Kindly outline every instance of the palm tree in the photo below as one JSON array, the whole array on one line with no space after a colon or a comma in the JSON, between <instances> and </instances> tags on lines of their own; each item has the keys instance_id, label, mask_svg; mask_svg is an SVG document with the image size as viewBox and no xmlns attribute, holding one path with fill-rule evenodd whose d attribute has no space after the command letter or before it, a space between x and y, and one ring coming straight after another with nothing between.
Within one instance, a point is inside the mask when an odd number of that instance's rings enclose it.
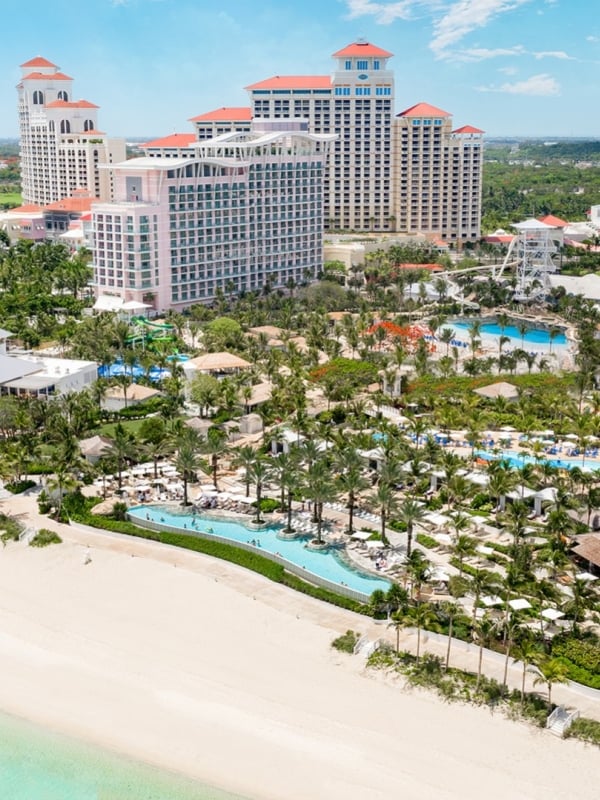
<instances>
[{"instance_id":1,"label":"palm tree","mask_svg":"<svg viewBox=\"0 0 600 800\"><path fill-rule=\"evenodd\" d=\"M407 626L409 620L412 621L412 618L408 616L406 612L401 612L400 611L392 613L388 627L393 627L396 634L396 653L399 653L400 633L401 629Z\"/></svg>"},{"instance_id":2,"label":"palm tree","mask_svg":"<svg viewBox=\"0 0 600 800\"><path fill-rule=\"evenodd\" d=\"M369 483L362 473L362 465L355 450L344 450L343 454L352 453L351 457L344 456L337 462L339 470L336 480L336 484L339 491L347 496L348 518L348 527L347 531L350 536L355 532L353 526L354 512L358 496L369 487Z\"/></svg>"},{"instance_id":3,"label":"palm tree","mask_svg":"<svg viewBox=\"0 0 600 800\"><path fill-rule=\"evenodd\" d=\"M113 460L116 466L119 491L122 487L122 473L126 465L128 460L134 458L136 451L136 446L135 437L125 429L123 425L119 422L115 427L114 432L109 438L111 442L104 454L107 458Z\"/></svg>"},{"instance_id":4,"label":"palm tree","mask_svg":"<svg viewBox=\"0 0 600 800\"><path fill-rule=\"evenodd\" d=\"M540 653L539 648L535 643L531 636L522 636L513 648L513 658L522 663L522 677L520 703L522 709L524 704L525 690L526 674L531 664L538 658Z\"/></svg>"},{"instance_id":5,"label":"palm tree","mask_svg":"<svg viewBox=\"0 0 600 800\"><path fill-rule=\"evenodd\" d=\"M280 499L282 510L287 510L287 519L285 532L293 532L292 521L292 499L294 490L297 488L299 481L299 468L297 450L293 450L288 453L281 453L271 461L272 474L275 482L279 484L281 495Z\"/></svg>"},{"instance_id":6,"label":"palm tree","mask_svg":"<svg viewBox=\"0 0 600 800\"><path fill-rule=\"evenodd\" d=\"M188 506L188 483L194 480L198 469L201 468L201 459L199 453L200 438L197 432L193 428L185 427L175 440L176 451L175 466L182 477L183 487L183 505Z\"/></svg>"},{"instance_id":7,"label":"palm tree","mask_svg":"<svg viewBox=\"0 0 600 800\"><path fill-rule=\"evenodd\" d=\"M257 451L250 445L243 445L235 450L235 455L232 461L232 466L236 468L240 468L244 470L245 496L249 498L249 494L251 482L249 472L257 457Z\"/></svg>"},{"instance_id":8,"label":"palm tree","mask_svg":"<svg viewBox=\"0 0 600 800\"><path fill-rule=\"evenodd\" d=\"M462 613L462 607L456 602L449 601L440 604L439 609L445 621L447 621L448 629L447 637L448 637L445 665L445 670L448 671L449 667L454 622Z\"/></svg>"},{"instance_id":9,"label":"palm tree","mask_svg":"<svg viewBox=\"0 0 600 800\"><path fill-rule=\"evenodd\" d=\"M453 556L456 557L459 563L459 576L462 577L464 568L464 559L468 556L473 555L476 551L476 543L474 538L466 534L462 534L455 539L452 548Z\"/></svg>"},{"instance_id":10,"label":"palm tree","mask_svg":"<svg viewBox=\"0 0 600 800\"><path fill-rule=\"evenodd\" d=\"M223 429L213 426L207 432L206 439L200 443L200 448L201 452L210 457L209 462L214 488L218 490L218 481L217 483L219 461L220 457L226 452L227 435Z\"/></svg>"},{"instance_id":11,"label":"palm tree","mask_svg":"<svg viewBox=\"0 0 600 800\"><path fill-rule=\"evenodd\" d=\"M317 543L322 544L322 516L323 504L334 497L334 485L328 463L322 457L312 462L306 471L305 478L305 492L307 497L313 502L315 519L317 526Z\"/></svg>"},{"instance_id":12,"label":"palm tree","mask_svg":"<svg viewBox=\"0 0 600 800\"><path fill-rule=\"evenodd\" d=\"M382 541L385 546L389 543L386 534L386 527L389 516L398 509L397 501L394 490L390 484L380 478L375 491L371 498L379 511L381 523L380 532Z\"/></svg>"},{"instance_id":13,"label":"palm tree","mask_svg":"<svg viewBox=\"0 0 600 800\"><path fill-rule=\"evenodd\" d=\"M552 686L557 683L564 683L568 681L568 668L560 659L543 657L536 662L537 669L539 670L539 674L534 678L534 685L545 684L548 692L548 710L552 712Z\"/></svg>"},{"instance_id":14,"label":"palm tree","mask_svg":"<svg viewBox=\"0 0 600 800\"><path fill-rule=\"evenodd\" d=\"M250 468L250 480L254 483L256 492L256 509L255 524L261 524L261 510L262 490L271 473L271 466L264 455L255 459Z\"/></svg>"},{"instance_id":15,"label":"palm tree","mask_svg":"<svg viewBox=\"0 0 600 800\"><path fill-rule=\"evenodd\" d=\"M410 617L417 630L417 634L416 663L418 664L420 659L421 631L424 628L432 630L436 627L437 619L434 608L431 603L419 603L411 612Z\"/></svg>"},{"instance_id":16,"label":"palm tree","mask_svg":"<svg viewBox=\"0 0 600 800\"><path fill-rule=\"evenodd\" d=\"M477 679L476 684L476 689L478 689L481 681L482 668L483 650L485 646L489 644L496 633L497 629L495 621L486 613L479 620L475 621L472 627L472 636L474 640L479 646Z\"/></svg>"},{"instance_id":17,"label":"palm tree","mask_svg":"<svg viewBox=\"0 0 600 800\"><path fill-rule=\"evenodd\" d=\"M398 512L398 518L406 525L407 535L407 558L410 558L412 550L412 543L414 528L415 524L421 521L424 517L426 512L423 506L411 498L406 498L399 507Z\"/></svg>"},{"instance_id":18,"label":"palm tree","mask_svg":"<svg viewBox=\"0 0 600 800\"><path fill-rule=\"evenodd\" d=\"M56 517L60 522L62 512L63 498L64 494L69 491L74 489L78 486L78 482L75 478L72 473L66 465L63 463L58 465L53 475L48 482L48 488L52 494L56 494Z\"/></svg>"},{"instance_id":19,"label":"palm tree","mask_svg":"<svg viewBox=\"0 0 600 800\"><path fill-rule=\"evenodd\" d=\"M484 592L489 593L496 591L498 588L498 578L493 572L483 569L479 569L474 571L470 579L469 588L474 597L472 622L475 624L477 607L480 599Z\"/></svg>"}]
</instances>

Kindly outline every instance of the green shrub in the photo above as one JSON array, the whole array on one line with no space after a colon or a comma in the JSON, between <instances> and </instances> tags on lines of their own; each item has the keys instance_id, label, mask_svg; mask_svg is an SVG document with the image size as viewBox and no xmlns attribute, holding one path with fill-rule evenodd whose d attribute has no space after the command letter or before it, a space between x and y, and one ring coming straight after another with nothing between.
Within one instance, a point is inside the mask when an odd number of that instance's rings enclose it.
<instances>
[{"instance_id":1,"label":"green shrub","mask_svg":"<svg viewBox=\"0 0 600 800\"><path fill-rule=\"evenodd\" d=\"M354 653L354 649L360 637L358 633L352 630L347 630L345 634L341 635L334 639L331 646L340 651L352 654Z\"/></svg>"},{"instance_id":2,"label":"green shrub","mask_svg":"<svg viewBox=\"0 0 600 800\"><path fill-rule=\"evenodd\" d=\"M388 524L388 527L395 531L402 532L406 532L407 528L406 523L400 520L391 519Z\"/></svg>"},{"instance_id":3,"label":"green shrub","mask_svg":"<svg viewBox=\"0 0 600 800\"><path fill-rule=\"evenodd\" d=\"M18 541L23 529L23 525L19 522L6 514L0 513L0 539L4 545L9 541Z\"/></svg>"},{"instance_id":4,"label":"green shrub","mask_svg":"<svg viewBox=\"0 0 600 800\"><path fill-rule=\"evenodd\" d=\"M111 515L114 520L123 521L127 519L127 511L128 507L126 503L121 501L118 501L113 504L112 511Z\"/></svg>"},{"instance_id":5,"label":"green shrub","mask_svg":"<svg viewBox=\"0 0 600 800\"><path fill-rule=\"evenodd\" d=\"M571 727L567 731L566 736L574 738L600 746L600 722L596 720L582 717L580 717L572 723Z\"/></svg>"},{"instance_id":6,"label":"green shrub","mask_svg":"<svg viewBox=\"0 0 600 800\"><path fill-rule=\"evenodd\" d=\"M553 642L552 647L552 656L561 656L568 660L573 664L590 672L600 674L600 647L597 642L592 642L587 640L577 639L570 637L556 637Z\"/></svg>"},{"instance_id":7,"label":"green shrub","mask_svg":"<svg viewBox=\"0 0 600 800\"><path fill-rule=\"evenodd\" d=\"M62 540L58 534L48 529L42 528L35 535L29 543L31 547L45 547L51 544L57 544L62 543Z\"/></svg>"},{"instance_id":8,"label":"green shrub","mask_svg":"<svg viewBox=\"0 0 600 800\"><path fill-rule=\"evenodd\" d=\"M472 497L470 504L470 508L476 510L484 508L482 507L489 506L491 509L491 501L489 496L485 493L477 493Z\"/></svg>"},{"instance_id":9,"label":"green shrub","mask_svg":"<svg viewBox=\"0 0 600 800\"><path fill-rule=\"evenodd\" d=\"M271 513L280 509L281 505L280 501L273 498L262 498L260 502L260 508L261 512L267 513ZM252 505L256 508L256 501Z\"/></svg>"},{"instance_id":10,"label":"green shrub","mask_svg":"<svg viewBox=\"0 0 600 800\"><path fill-rule=\"evenodd\" d=\"M14 494L19 494L31 488L36 486L36 482L32 480L28 479L24 479L19 481L6 483L5 488L10 492Z\"/></svg>"},{"instance_id":11,"label":"green shrub","mask_svg":"<svg viewBox=\"0 0 600 800\"><path fill-rule=\"evenodd\" d=\"M418 533L415 538L418 543L422 546L429 549L433 549L439 546L437 541L432 537L426 534L422 533Z\"/></svg>"}]
</instances>

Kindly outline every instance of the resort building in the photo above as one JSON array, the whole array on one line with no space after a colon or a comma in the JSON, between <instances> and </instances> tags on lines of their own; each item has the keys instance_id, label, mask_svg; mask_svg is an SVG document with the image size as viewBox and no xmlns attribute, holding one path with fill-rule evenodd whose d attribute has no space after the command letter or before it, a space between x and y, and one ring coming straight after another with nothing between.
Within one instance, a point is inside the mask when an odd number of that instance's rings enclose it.
<instances>
[{"instance_id":1,"label":"resort building","mask_svg":"<svg viewBox=\"0 0 600 800\"><path fill-rule=\"evenodd\" d=\"M392 124L394 109L394 75L387 67L391 53L365 41L358 41L334 53L335 67L333 75L303 76L276 76L248 86L253 117L307 119L310 130L320 133L336 133L338 138L331 152L324 188L325 223L329 228L385 231L393 229L393 207L391 194L392 158Z\"/></svg>"},{"instance_id":2,"label":"resort building","mask_svg":"<svg viewBox=\"0 0 600 800\"><path fill-rule=\"evenodd\" d=\"M23 203L28 204L47 205L70 196L76 189L86 189L90 196L108 200L112 197L111 174L98 169L100 165L121 161L126 157L125 140L111 139L98 129L97 116L98 106L86 100L75 100L73 94L73 79L59 70L59 66L39 56L21 64L22 76L17 88L20 137L20 149Z\"/></svg>"},{"instance_id":3,"label":"resort building","mask_svg":"<svg viewBox=\"0 0 600 800\"><path fill-rule=\"evenodd\" d=\"M467 125L453 131L451 114L427 103L420 103L400 113L394 122L394 215L398 230L409 233L426 232L439 234L445 241L457 243L477 240L480 235L482 179L483 130Z\"/></svg>"},{"instance_id":4,"label":"resort building","mask_svg":"<svg viewBox=\"0 0 600 800\"><path fill-rule=\"evenodd\" d=\"M228 132L247 133L259 119L304 121L312 133L337 134L326 167L323 188L324 222L326 229L378 232L396 232L413 236L421 234L437 237L444 247L478 239L480 235L483 146L483 131L470 125L454 129L451 114L426 103L418 103L395 116L394 74L387 63L393 54L367 41L359 40L333 54L335 65L332 75L311 75L274 76L247 86L251 107L223 107L192 118L196 134L174 134L143 145L147 155L165 157L194 157L194 141L204 141Z\"/></svg>"},{"instance_id":5,"label":"resort building","mask_svg":"<svg viewBox=\"0 0 600 800\"><path fill-rule=\"evenodd\" d=\"M43 356L36 354L19 354L17 355L0 355L0 395L10 395L46 398L54 395L81 391L97 380L97 362Z\"/></svg>"},{"instance_id":6,"label":"resort building","mask_svg":"<svg viewBox=\"0 0 600 800\"><path fill-rule=\"evenodd\" d=\"M183 157L174 157L154 148L154 154L113 165L115 202L93 204L93 264L96 295L113 295L125 301L151 304L155 310L182 308L198 302L212 302L219 292L239 294L244 291L262 291L265 286L276 288L315 278L323 264L323 183L329 148L336 135L309 133L304 121L257 120L249 133L230 132L193 145Z\"/></svg>"}]
</instances>

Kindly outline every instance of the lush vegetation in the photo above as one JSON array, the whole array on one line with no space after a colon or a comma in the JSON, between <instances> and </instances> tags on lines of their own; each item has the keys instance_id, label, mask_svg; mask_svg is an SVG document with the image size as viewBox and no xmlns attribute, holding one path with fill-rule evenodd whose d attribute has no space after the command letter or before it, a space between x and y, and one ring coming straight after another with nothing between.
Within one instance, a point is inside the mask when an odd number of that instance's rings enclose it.
<instances>
[{"instance_id":1,"label":"lush vegetation","mask_svg":"<svg viewBox=\"0 0 600 800\"><path fill-rule=\"evenodd\" d=\"M519 220L552 214L569 221L584 220L589 206L600 203L600 146L598 142L561 142L548 147L538 141L511 146L488 148L484 165L482 206L483 214L483 231L488 232L507 227Z\"/></svg>"},{"instance_id":2,"label":"lush vegetation","mask_svg":"<svg viewBox=\"0 0 600 800\"><path fill-rule=\"evenodd\" d=\"M360 637L358 633L352 630L347 630L346 633L341 635L333 640L332 647L342 652L353 654L357 643Z\"/></svg>"},{"instance_id":3,"label":"lush vegetation","mask_svg":"<svg viewBox=\"0 0 600 800\"><path fill-rule=\"evenodd\" d=\"M51 544L57 544L62 543L61 537L55 532L48 529L41 528L34 536L29 543L31 547L43 548Z\"/></svg>"}]
</instances>

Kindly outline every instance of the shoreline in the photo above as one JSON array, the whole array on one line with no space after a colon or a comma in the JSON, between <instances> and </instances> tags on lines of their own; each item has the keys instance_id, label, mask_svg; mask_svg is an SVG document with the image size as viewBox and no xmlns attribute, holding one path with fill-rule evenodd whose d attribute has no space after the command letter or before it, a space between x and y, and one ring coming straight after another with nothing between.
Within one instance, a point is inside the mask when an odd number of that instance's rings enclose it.
<instances>
[{"instance_id":1,"label":"shoreline","mask_svg":"<svg viewBox=\"0 0 600 800\"><path fill-rule=\"evenodd\" d=\"M593 797L582 775L596 763L597 751L575 742L562 742L543 732L471 706L448 706L426 693L405 691L397 682L377 673L364 673L364 660L338 653L330 648L332 638L352 626L373 638L385 634L379 625L270 583L234 565L141 540L125 541L102 534L92 535L60 526L65 543L38 550L13 542L0 552L0 644L4 667L0 691L0 707L11 714L125 756L255 800L389 798L401 788L405 798L476 798L485 780L490 798L509 797L518 781L520 798ZM83 565L85 547L92 546L92 563Z\"/></svg>"}]
</instances>

